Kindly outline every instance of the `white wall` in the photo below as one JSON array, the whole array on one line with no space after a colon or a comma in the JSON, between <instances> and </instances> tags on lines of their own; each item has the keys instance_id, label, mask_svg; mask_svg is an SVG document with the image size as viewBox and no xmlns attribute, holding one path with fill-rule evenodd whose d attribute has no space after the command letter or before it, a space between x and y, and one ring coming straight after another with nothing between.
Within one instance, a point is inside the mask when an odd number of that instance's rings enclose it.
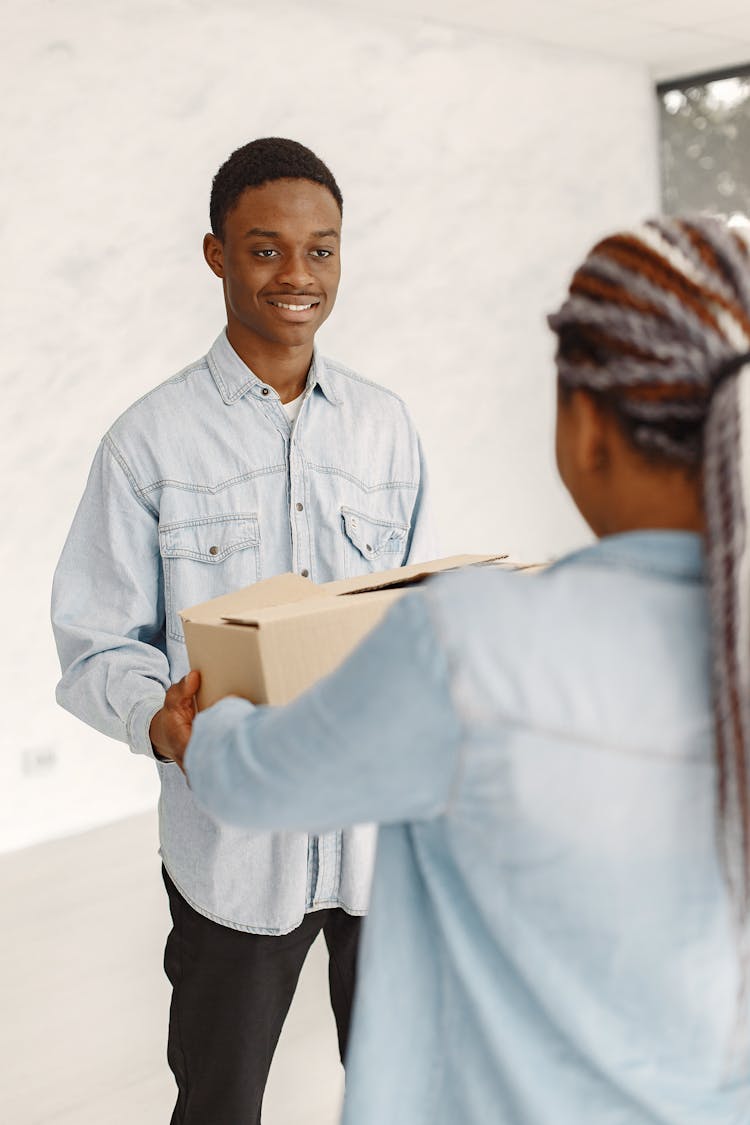
<instances>
[{"instance_id":1,"label":"white wall","mask_svg":"<svg viewBox=\"0 0 750 1125\"><path fill-rule=\"evenodd\" d=\"M200 258L211 176L230 151L253 136L275 134L300 138L330 163L345 193L344 275L339 304L321 339L325 350L402 393L413 409L430 455L445 551L508 550L525 559L544 559L583 539L586 533L555 480L551 450L553 383L550 340L541 315L558 301L569 270L598 233L655 209L657 197L655 118L648 76L641 69L584 54L466 33L431 24L348 13L344 5L308 0L271 6L248 0L109 0L105 3L6 0L4 163L2 337L3 608L0 849L9 849L104 822L154 804L153 767L64 714L53 702L57 666L48 626L48 593L52 572L98 440L115 415L145 390L205 351L223 324L220 290Z\"/></svg>"}]
</instances>

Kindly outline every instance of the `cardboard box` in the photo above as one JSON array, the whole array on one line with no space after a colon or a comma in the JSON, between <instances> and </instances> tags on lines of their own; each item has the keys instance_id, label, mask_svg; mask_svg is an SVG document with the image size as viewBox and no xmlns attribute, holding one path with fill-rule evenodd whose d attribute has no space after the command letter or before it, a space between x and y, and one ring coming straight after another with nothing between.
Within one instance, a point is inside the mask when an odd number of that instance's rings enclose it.
<instances>
[{"instance_id":1,"label":"cardboard box","mask_svg":"<svg viewBox=\"0 0 750 1125\"><path fill-rule=\"evenodd\" d=\"M337 667L401 595L431 575L465 566L490 565L516 568L505 556L463 555L322 584L288 572L181 611L190 665L201 672L202 682L197 700L201 710L228 695L237 695L256 703L284 704Z\"/></svg>"}]
</instances>

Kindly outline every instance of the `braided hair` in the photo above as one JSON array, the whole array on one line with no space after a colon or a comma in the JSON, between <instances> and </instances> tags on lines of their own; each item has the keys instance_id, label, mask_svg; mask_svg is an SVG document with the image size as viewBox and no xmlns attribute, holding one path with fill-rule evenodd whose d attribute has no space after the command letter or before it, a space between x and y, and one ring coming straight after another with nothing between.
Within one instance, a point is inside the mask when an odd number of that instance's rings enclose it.
<instances>
[{"instance_id":1,"label":"braided hair","mask_svg":"<svg viewBox=\"0 0 750 1125\"><path fill-rule=\"evenodd\" d=\"M745 228L731 227L722 219L702 215L659 218L599 241L573 276L566 301L548 321L559 340L556 359L560 391L585 388L612 410L634 446L647 457L702 474L712 632L719 847L740 940L743 991L747 984L750 953L750 521L750 236Z\"/></svg>"}]
</instances>

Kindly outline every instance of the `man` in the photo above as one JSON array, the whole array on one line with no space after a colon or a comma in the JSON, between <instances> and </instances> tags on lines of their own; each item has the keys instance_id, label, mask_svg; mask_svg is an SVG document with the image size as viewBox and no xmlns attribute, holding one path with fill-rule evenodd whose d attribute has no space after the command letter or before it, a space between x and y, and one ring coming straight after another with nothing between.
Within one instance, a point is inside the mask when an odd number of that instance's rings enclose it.
<instances>
[{"instance_id":1,"label":"man","mask_svg":"<svg viewBox=\"0 0 750 1125\"><path fill-rule=\"evenodd\" d=\"M54 580L53 621L63 672L57 700L84 721L157 761L161 780L160 835L165 878L174 925L166 946L165 967L173 987L168 1055L179 1089L172 1125L229 1125L258 1122L270 1062L308 949L322 929L330 954L330 986L342 1060L346 1048L361 914L366 911L374 841L370 826L318 835L227 830L197 808L164 733L182 703L188 663L178 610L273 575L291 570L318 582L399 565L434 553L427 526L424 473L417 435L400 398L317 353L314 334L332 311L339 283L342 197L331 171L307 148L288 139L258 139L234 152L214 178L210 207L211 231L204 239L204 258L223 286L227 325L206 356L136 402L112 427L101 443Z\"/></svg>"}]
</instances>

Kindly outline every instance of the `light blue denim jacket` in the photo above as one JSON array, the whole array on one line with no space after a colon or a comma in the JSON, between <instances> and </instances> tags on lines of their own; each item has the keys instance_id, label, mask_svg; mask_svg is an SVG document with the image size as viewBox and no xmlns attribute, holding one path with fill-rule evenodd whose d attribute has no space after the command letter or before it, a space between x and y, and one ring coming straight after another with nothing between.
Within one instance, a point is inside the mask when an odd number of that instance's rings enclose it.
<instances>
[{"instance_id":1,"label":"light blue denim jacket","mask_svg":"<svg viewBox=\"0 0 750 1125\"><path fill-rule=\"evenodd\" d=\"M55 575L52 620L63 672L56 696L61 705L108 736L128 742L134 751L154 757L148 734L151 718L163 704L165 689L189 670L178 610L276 574L294 570L319 583L421 560L435 555L426 507L426 479L417 434L400 398L315 353L300 414L293 429L277 395L247 368L222 333L206 356L145 396L120 417L103 439ZM310 838L305 831L268 832L223 827L197 806L177 765L157 763L161 779L160 836L163 862L182 895L203 914L230 927L262 933L289 932L307 911L337 905L356 915L366 910L374 849L374 828L362 826Z\"/></svg>"},{"instance_id":2,"label":"light blue denim jacket","mask_svg":"<svg viewBox=\"0 0 750 1125\"><path fill-rule=\"evenodd\" d=\"M689 533L650 532L611 537L534 577L487 569L439 578L404 598L340 670L286 708L256 708L232 698L199 715L185 761L195 796L213 813L240 827L314 829L370 818L381 823L371 912L366 925L347 1076L345 1125L746 1125L750 1118L750 1074L731 1053L739 990L738 951L732 933L728 896L717 858L708 622L700 540Z\"/></svg>"}]
</instances>

